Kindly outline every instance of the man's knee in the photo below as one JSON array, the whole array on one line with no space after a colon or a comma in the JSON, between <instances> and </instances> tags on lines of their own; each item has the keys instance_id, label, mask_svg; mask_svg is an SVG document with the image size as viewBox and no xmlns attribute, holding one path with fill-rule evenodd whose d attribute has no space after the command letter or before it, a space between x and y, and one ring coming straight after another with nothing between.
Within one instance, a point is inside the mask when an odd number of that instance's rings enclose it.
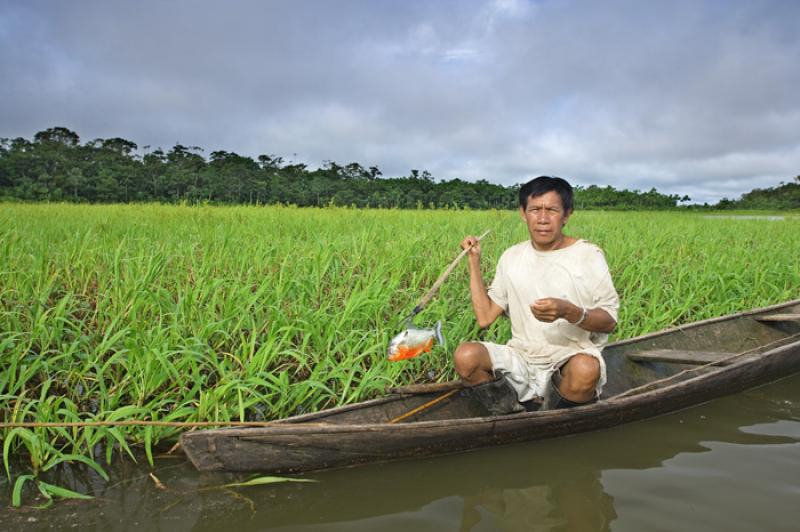
<instances>
[{"instance_id":1,"label":"man's knee","mask_svg":"<svg viewBox=\"0 0 800 532\"><path fill-rule=\"evenodd\" d=\"M458 346L453 355L455 369L460 377L467 379L477 371L481 370L486 371L491 371L491 360L485 346L476 342L467 342Z\"/></svg>"},{"instance_id":2,"label":"man's knee","mask_svg":"<svg viewBox=\"0 0 800 532\"><path fill-rule=\"evenodd\" d=\"M579 353L570 358L561 370L563 381L567 381L570 387L576 391L589 391L594 390L600 378L601 373L600 362L594 357L590 355Z\"/></svg>"}]
</instances>

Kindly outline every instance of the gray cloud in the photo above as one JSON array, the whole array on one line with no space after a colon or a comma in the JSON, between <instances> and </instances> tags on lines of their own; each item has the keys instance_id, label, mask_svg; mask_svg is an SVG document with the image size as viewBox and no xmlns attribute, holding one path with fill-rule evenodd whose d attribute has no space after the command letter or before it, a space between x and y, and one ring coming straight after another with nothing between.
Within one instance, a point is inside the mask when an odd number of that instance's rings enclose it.
<instances>
[{"instance_id":1,"label":"gray cloud","mask_svg":"<svg viewBox=\"0 0 800 532\"><path fill-rule=\"evenodd\" d=\"M787 180L800 173L800 65L800 40L796 34L800 6L792 2L509 1L488 2L238 2L227 5L211 2L5 2L0 9L0 136L27 136L52 125L65 125L86 138L121 136L143 145L170 147L176 142L251 155L275 154L316 165L325 160L379 165L386 175L405 175L410 168L427 169L440 178L487 179L508 185L542 173L562 175L576 183L659 190L709 201Z\"/></svg>"}]
</instances>

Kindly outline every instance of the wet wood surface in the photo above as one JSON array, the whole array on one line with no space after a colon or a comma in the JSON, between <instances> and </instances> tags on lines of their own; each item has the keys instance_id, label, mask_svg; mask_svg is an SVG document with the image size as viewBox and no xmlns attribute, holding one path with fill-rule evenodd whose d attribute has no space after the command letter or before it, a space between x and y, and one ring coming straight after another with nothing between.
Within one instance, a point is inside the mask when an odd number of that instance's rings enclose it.
<instances>
[{"instance_id":1,"label":"wet wood surface","mask_svg":"<svg viewBox=\"0 0 800 532\"><path fill-rule=\"evenodd\" d=\"M447 454L501 444L542 439L607 428L689 407L800 371L800 328L792 329L759 320L765 315L800 314L800 300L781 305L704 321L609 345L604 352L609 374L605 392L596 404L564 410L538 411L492 417L466 390L453 383L399 387L389 396L357 404L286 419L270 427L225 429L189 432L181 436L182 446L196 468L203 470L282 472L286 473L325 469L360 464ZM450 397L402 423L390 424L391 420L426 403L445 390L457 390ZM724 358L729 362L724 365L702 366L695 365ZM662 353L659 360L646 354Z\"/></svg>"},{"instance_id":2,"label":"wet wood surface","mask_svg":"<svg viewBox=\"0 0 800 532\"><path fill-rule=\"evenodd\" d=\"M628 358L634 361L647 362L659 362L689 364L694 364L725 363L727 360L736 355L736 353L728 352L692 351L664 349L654 349L656 350L643 351L635 353L629 354Z\"/></svg>"}]
</instances>

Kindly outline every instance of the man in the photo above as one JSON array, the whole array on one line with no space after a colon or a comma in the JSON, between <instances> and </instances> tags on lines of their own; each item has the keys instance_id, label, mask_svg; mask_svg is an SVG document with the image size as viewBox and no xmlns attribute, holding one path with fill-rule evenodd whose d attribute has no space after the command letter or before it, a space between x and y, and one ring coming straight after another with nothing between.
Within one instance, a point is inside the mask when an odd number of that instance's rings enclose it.
<instances>
[{"instance_id":1,"label":"man","mask_svg":"<svg viewBox=\"0 0 800 532\"><path fill-rule=\"evenodd\" d=\"M491 412L497 414L522 411L520 403L543 398L543 409L568 407L595 402L606 380L606 372L601 350L607 339L607 334L615 328L619 303L603 253L595 244L563 234L563 229L573 211L573 191L568 182L561 178L541 176L522 186L519 192L520 215L527 226L530 239L506 249L498 262L494 280L487 291L482 278L480 267L481 248L475 237L469 236L460 243L463 249L473 246L468 254L471 300L478 323L482 328L488 327L504 312L511 320L512 338L505 346L483 341L462 343L454 353L455 370Z\"/></svg>"}]
</instances>

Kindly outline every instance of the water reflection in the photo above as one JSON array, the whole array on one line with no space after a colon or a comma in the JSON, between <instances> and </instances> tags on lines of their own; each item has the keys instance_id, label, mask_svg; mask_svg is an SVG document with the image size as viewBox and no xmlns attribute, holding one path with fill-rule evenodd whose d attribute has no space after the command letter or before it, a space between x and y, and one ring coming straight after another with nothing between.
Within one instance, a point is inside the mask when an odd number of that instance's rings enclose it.
<instances>
[{"instance_id":1,"label":"water reflection","mask_svg":"<svg viewBox=\"0 0 800 532\"><path fill-rule=\"evenodd\" d=\"M491 520L494 529L529 531L584 530L604 531L610 529L610 524L617 516L614 509L613 498L605 492L596 471L587 471L584 476L578 475L567 481L516 489L496 487L487 487L481 494L464 496L460 530L464 532L476 530L483 521Z\"/></svg>"},{"instance_id":2,"label":"water reflection","mask_svg":"<svg viewBox=\"0 0 800 532\"><path fill-rule=\"evenodd\" d=\"M155 474L168 489L157 489L146 468L124 463L116 467L110 484L79 467L64 471L62 481L99 497L93 502L61 502L47 511L0 510L0 528L61 529L74 525L87 530L159 529L204 531L234 528L238 531L273 529L284 530L611 530L652 528L652 518L672 520L672 508L690 509L700 501L713 508L719 503L744 509L754 499L773 512L766 524L791 523L799 489L793 477L800 453L800 377L794 377L775 384L675 414L603 432L418 461L387 464L313 474L316 484L285 484L233 490L218 487L241 476L197 473L182 457L158 460ZM702 522L704 529L724 530L733 525L720 510L691 521L687 516L678 528L692 528L692 522ZM713 484L733 471L730 489ZM755 508L747 524L758 524L762 514ZM771 490L753 491L768 484ZM4 485L2 496L10 500Z\"/></svg>"}]
</instances>

